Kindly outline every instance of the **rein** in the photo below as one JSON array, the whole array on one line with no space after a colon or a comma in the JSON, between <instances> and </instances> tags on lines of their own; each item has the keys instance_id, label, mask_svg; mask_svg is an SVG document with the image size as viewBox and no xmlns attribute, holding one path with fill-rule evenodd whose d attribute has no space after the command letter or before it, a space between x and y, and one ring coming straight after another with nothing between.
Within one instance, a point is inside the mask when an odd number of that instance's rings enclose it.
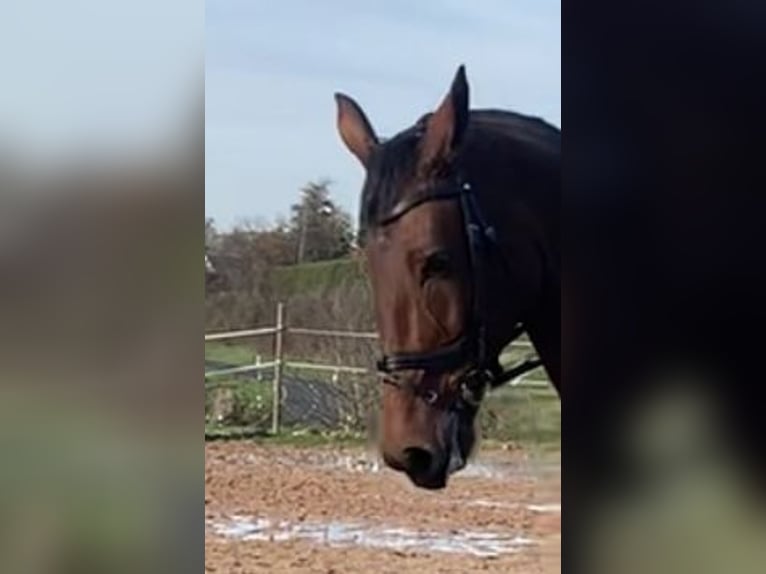
<instances>
[{"instance_id":1,"label":"rein","mask_svg":"<svg viewBox=\"0 0 766 574\"><path fill-rule=\"evenodd\" d=\"M490 361L487 351L484 298L486 260L490 255L490 250L494 250L507 267L508 263L498 248L495 230L483 217L470 184L459 179L454 185L426 189L407 201L401 202L394 207L390 215L378 223L382 226L388 225L423 203L440 200L459 200L464 224L464 232L468 245L468 261L472 286L472 309L469 324L460 337L452 343L428 352L384 354L378 361L377 368L383 383L408 391L420 397L429 404L436 404L441 397L438 391L406 382L396 376L397 371L420 370L430 373L440 373L453 372L467 365L467 371L458 377L459 393L451 405L452 409L477 408L487 387L495 388L542 365L541 359L528 359L506 370L502 369L496 358ZM511 341L517 339L525 329L519 325L512 336Z\"/></svg>"}]
</instances>

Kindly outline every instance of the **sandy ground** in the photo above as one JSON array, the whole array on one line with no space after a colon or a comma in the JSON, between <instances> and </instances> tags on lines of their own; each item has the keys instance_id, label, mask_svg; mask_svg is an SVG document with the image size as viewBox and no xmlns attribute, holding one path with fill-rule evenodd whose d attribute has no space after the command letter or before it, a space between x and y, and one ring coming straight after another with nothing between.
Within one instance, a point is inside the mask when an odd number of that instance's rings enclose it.
<instances>
[{"instance_id":1,"label":"sandy ground","mask_svg":"<svg viewBox=\"0 0 766 574\"><path fill-rule=\"evenodd\" d=\"M422 491L410 485L405 477L387 469L376 468L363 449L314 448L306 449L259 445L249 441L206 444L206 572L254 573L259 572L292 573L462 573L474 571L514 573L560 573L560 473L556 467L542 467L518 452L497 450L483 453L475 464L453 478L447 489L437 492ZM480 544L494 535L503 540L523 541L480 557L472 553L474 547L453 547L450 542L474 535ZM316 536L316 529L328 523L358 525L357 544L328 534ZM399 545L397 535L402 533L402 539L427 533L440 543L425 547ZM235 530L230 527L237 520L270 520L269 526L247 539L255 530ZM305 528L315 533L312 537L294 537Z\"/></svg>"}]
</instances>

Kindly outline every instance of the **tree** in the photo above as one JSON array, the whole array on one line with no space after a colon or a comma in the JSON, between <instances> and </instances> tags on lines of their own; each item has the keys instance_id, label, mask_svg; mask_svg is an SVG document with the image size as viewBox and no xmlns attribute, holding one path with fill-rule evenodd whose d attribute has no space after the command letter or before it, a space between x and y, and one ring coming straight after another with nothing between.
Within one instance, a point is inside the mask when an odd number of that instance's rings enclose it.
<instances>
[{"instance_id":1,"label":"tree","mask_svg":"<svg viewBox=\"0 0 766 574\"><path fill-rule=\"evenodd\" d=\"M331 182L325 179L317 182L311 182L301 189L301 200L291 207L290 231L294 239L295 251L295 259L296 263L334 259L347 255L350 251L353 240L353 234L350 216L331 200L329 189Z\"/></svg>"},{"instance_id":2,"label":"tree","mask_svg":"<svg viewBox=\"0 0 766 574\"><path fill-rule=\"evenodd\" d=\"M247 221L239 224L229 232L219 234L215 253L211 257L218 272L224 275L231 290L251 291L260 285L267 270L271 267L290 264L294 261L292 234L283 224L272 227L251 221Z\"/></svg>"}]
</instances>

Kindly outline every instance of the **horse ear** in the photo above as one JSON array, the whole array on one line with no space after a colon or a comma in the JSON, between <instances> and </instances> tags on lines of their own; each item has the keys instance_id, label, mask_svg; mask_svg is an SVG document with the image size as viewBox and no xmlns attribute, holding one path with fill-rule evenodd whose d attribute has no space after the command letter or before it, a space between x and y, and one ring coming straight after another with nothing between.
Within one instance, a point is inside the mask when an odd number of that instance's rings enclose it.
<instances>
[{"instance_id":1,"label":"horse ear","mask_svg":"<svg viewBox=\"0 0 766 574\"><path fill-rule=\"evenodd\" d=\"M370 123L361 108L352 98L341 93L335 93L335 98L337 106L337 125L340 136L347 147L359 160L363 166L367 167L371 150L378 144L378 139Z\"/></svg>"},{"instance_id":2,"label":"horse ear","mask_svg":"<svg viewBox=\"0 0 766 574\"><path fill-rule=\"evenodd\" d=\"M438 108L428 120L426 130L422 140L420 163L426 170L449 160L453 153L461 143L467 127L469 118L469 87L466 79L465 66L461 64L454 78L449 92Z\"/></svg>"}]
</instances>

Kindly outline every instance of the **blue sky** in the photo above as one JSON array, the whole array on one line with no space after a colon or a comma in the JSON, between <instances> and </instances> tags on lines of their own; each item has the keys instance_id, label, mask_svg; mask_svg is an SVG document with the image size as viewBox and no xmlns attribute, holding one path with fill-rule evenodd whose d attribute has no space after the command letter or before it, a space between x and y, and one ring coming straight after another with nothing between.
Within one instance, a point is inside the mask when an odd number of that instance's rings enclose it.
<instances>
[{"instance_id":1,"label":"blue sky","mask_svg":"<svg viewBox=\"0 0 766 574\"><path fill-rule=\"evenodd\" d=\"M384 0L363 2L348 0L207 0L206 17L206 216L214 218L220 229L248 220L271 222L277 215L286 215L304 183L327 176L333 180L333 196L356 218L357 199L363 178L362 168L343 146L336 132L334 91L346 92L360 103L380 136L389 136L406 127L441 101L459 64L466 64L472 107L499 107L540 116L560 127L560 3L543 0Z\"/></svg>"}]
</instances>

